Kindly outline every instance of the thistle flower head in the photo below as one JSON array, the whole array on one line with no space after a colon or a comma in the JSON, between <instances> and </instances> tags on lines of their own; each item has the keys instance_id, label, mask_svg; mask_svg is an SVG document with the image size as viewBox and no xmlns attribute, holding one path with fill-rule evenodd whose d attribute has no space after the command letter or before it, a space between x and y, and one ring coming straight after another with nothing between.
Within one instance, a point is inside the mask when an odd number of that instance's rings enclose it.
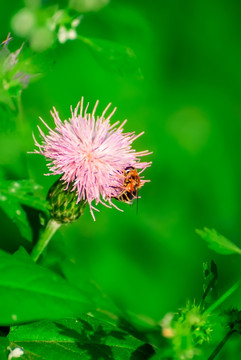
<instances>
[{"instance_id":1,"label":"thistle flower head","mask_svg":"<svg viewBox=\"0 0 241 360\"><path fill-rule=\"evenodd\" d=\"M152 163L148 162L140 162L141 157L151 154L147 151L137 152L132 148L132 142L144 133L135 136L135 132L127 133L123 133L123 127L126 122L126 120L119 125L119 120L111 125L110 119L116 110L116 107L107 117L106 114L111 104L107 106L100 116L94 116L98 105L97 100L92 113L87 113L89 102L84 110L83 105L83 97L73 112L71 106L71 118L62 122L55 108L50 112L53 118L56 126L53 130L40 118L43 123L49 132L47 136L38 126L42 141L40 145L34 137L35 145L39 148L33 152L44 155L49 160L48 167L52 174L57 174L62 175L61 180L66 183L66 190L71 184L73 191L77 191L77 203L83 199L89 203L91 213L94 219L93 209L98 210L91 205L95 200L95 204L101 203L107 207L114 206L112 199L118 197L124 190L123 186L124 170L129 167L135 167L140 173ZM148 180L140 179L140 187Z\"/></svg>"}]
</instances>

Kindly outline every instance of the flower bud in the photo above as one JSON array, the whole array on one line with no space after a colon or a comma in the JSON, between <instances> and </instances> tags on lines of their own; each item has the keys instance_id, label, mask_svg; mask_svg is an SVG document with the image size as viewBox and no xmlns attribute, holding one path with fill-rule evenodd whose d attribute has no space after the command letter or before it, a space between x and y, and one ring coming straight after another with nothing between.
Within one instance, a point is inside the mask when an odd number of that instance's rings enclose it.
<instances>
[{"instance_id":1,"label":"flower bud","mask_svg":"<svg viewBox=\"0 0 241 360\"><path fill-rule=\"evenodd\" d=\"M77 194L76 190L72 191L72 185L71 183L66 190L66 183L59 179L53 184L48 193L47 198L49 204L49 208L51 218L60 223L67 223L76 221L83 213L87 202L84 200L82 200L77 203Z\"/></svg>"}]
</instances>

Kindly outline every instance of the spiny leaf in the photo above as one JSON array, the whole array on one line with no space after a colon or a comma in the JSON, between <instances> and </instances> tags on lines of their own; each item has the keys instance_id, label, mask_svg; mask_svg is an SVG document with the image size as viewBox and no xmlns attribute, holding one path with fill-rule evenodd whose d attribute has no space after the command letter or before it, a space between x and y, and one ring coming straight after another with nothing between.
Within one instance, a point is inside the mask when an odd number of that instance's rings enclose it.
<instances>
[{"instance_id":1,"label":"spiny leaf","mask_svg":"<svg viewBox=\"0 0 241 360\"><path fill-rule=\"evenodd\" d=\"M108 360L149 359L154 352L151 346L146 344L118 328L107 322L101 321L91 316L85 315L77 319L66 319L54 322L46 321L41 321L26 325L12 327L8 338L12 348L17 346L22 348L25 354L23 355L22 360L26 359L30 360L34 359L45 360L43 359L53 360L57 359L72 360L78 359L89 360Z\"/></svg>"},{"instance_id":2,"label":"spiny leaf","mask_svg":"<svg viewBox=\"0 0 241 360\"><path fill-rule=\"evenodd\" d=\"M99 39L88 38L80 36L77 38L82 41L89 48L100 63L109 70L113 71L125 76L135 76L142 79L142 75L139 66L138 67L136 56L132 49L124 46L117 43L105 40Z\"/></svg>"},{"instance_id":3,"label":"spiny leaf","mask_svg":"<svg viewBox=\"0 0 241 360\"><path fill-rule=\"evenodd\" d=\"M31 180L21 180L19 181L0 181L0 193L16 199L22 204L36 209L45 212L47 212L48 208L48 204L47 201L36 196L34 194L42 188L41 186L35 183Z\"/></svg>"},{"instance_id":4,"label":"spiny leaf","mask_svg":"<svg viewBox=\"0 0 241 360\"><path fill-rule=\"evenodd\" d=\"M210 248L220 254L226 254L224 255L239 253L237 254L241 254L241 249L238 247L232 242L217 232L216 230L212 229L204 228L204 230L196 230L197 234L198 234L206 241L207 241L209 248Z\"/></svg>"},{"instance_id":5,"label":"spiny leaf","mask_svg":"<svg viewBox=\"0 0 241 360\"><path fill-rule=\"evenodd\" d=\"M30 180L10 181L0 180L0 206L5 213L15 222L19 229L22 236L31 242L32 236L32 231L28 222L26 214L21 205L25 205L47 213L48 211L48 203L44 200L34 195L41 187Z\"/></svg>"},{"instance_id":6,"label":"spiny leaf","mask_svg":"<svg viewBox=\"0 0 241 360\"><path fill-rule=\"evenodd\" d=\"M92 309L92 305L86 294L82 291L72 286L65 280L53 272L34 263L28 254L22 248L20 252L13 255L8 254L0 250L0 306L1 312L0 321L0 325L4 326L19 323L43 319L55 319L67 316L77 316L88 310Z\"/></svg>"}]
</instances>

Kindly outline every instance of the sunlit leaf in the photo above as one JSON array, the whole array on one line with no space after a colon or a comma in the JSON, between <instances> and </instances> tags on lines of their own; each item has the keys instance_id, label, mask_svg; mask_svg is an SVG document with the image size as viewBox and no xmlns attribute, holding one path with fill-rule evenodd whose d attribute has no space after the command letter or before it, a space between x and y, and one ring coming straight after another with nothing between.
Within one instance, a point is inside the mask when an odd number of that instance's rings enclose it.
<instances>
[{"instance_id":1,"label":"sunlit leaf","mask_svg":"<svg viewBox=\"0 0 241 360\"><path fill-rule=\"evenodd\" d=\"M132 49L124 46L117 43L105 40L99 39L88 38L80 36L77 38L89 47L93 54L101 64L109 70L113 71L125 76L135 76L139 78L142 78L141 72L137 62L136 56Z\"/></svg>"},{"instance_id":2,"label":"sunlit leaf","mask_svg":"<svg viewBox=\"0 0 241 360\"><path fill-rule=\"evenodd\" d=\"M76 319L67 319L53 322L47 321L42 321L23 326L12 327L11 331L8 337L11 347L19 346L24 350L25 354L21 359L44 359L53 360L57 359L72 360L78 359L89 360L108 360L149 359L154 352L151 346L146 344L125 332L106 322L100 321L91 316L86 315Z\"/></svg>"},{"instance_id":3,"label":"sunlit leaf","mask_svg":"<svg viewBox=\"0 0 241 360\"><path fill-rule=\"evenodd\" d=\"M55 319L68 316L77 316L91 309L90 301L82 291L72 286L65 280L53 272L34 263L28 254L22 249L20 252L13 255L8 254L0 250L0 306L1 312L0 321L0 325L4 326L13 324L42 319Z\"/></svg>"},{"instance_id":4,"label":"sunlit leaf","mask_svg":"<svg viewBox=\"0 0 241 360\"><path fill-rule=\"evenodd\" d=\"M198 234L206 241L207 241L209 248L210 248L220 254L226 254L224 255L239 253L237 254L241 254L241 249L238 247L232 242L220 234L215 230L213 229L204 228L204 230L196 230L197 234Z\"/></svg>"}]
</instances>

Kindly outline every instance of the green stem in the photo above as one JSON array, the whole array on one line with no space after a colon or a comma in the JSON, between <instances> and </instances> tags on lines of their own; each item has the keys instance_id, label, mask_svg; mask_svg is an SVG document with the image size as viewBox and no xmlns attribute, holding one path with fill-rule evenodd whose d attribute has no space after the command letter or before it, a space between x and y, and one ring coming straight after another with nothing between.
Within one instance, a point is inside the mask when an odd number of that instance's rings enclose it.
<instances>
[{"instance_id":1,"label":"green stem","mask_svg":"<svg viewBox=\"0 0 241 360\"><path fill-rule=\"evenodd\" d=\"M214 277L209 283L206 289L206 290L203 295L201 302L200 307L203 308L203 305L206 298L209 292L214 285L217 279L217 277Z\"/></svg>"},{"instance_id":2,"label":"green stem","mask_svg":"<svg viewBox=\"0 0 241 360\"><path fill-rule=\"evenodd\" d=\"M24 134L24 114L22 102L21 93L19 93L15 99L14 97L16 109L16 128L21 136L25 135Z\"/></svg>"},{"instance_id":3,"label":"green stem","mask_svg":"<svg viewBox=\"0 0 241 360\"><path fill-rule=\"evenodd\" d=\"M229 331L223 339L216 348L213 352L208 359L209 360L213 360L217 355L228 340L230 337L230 336L236 331L232 330L230 331Z\"/></svg>"},{"instance_id":4,"label":"green stem","mask_svg":"<svg viewBox=\"0 0 241 360\"><path fill-rule=\"evenodd\" d=\"M204 314L207 314L212 312L213 311L225 301L232 293L238 289L241 283L240 279L238 282L237 282L228 290L215 302L207 309L204 312Z\"/></svg>"},{"instance_id":5,"label":"green stem","mask_svg":"<svg viewBox=\"0 0 241 360\"><path fill-rule=\"evenodd\" d=\"M58 222L57 223L54 219L50 219L45 229L41 235L39 239L35 245L31 253L31 256L36 263L38 259L42 253L45 248L48 244L54 234L62 224Z\"/></svg>"},{"instance_id":6,"label":"green stem","mask_svg":"<svg viewBox=\"0 0 241 360\"><path fill-rule=\"evenodd\" d=\"M21 95L20 93L17 97L17 106L18 114L18 118L21 124L22 124L24 115L23 114L23 107L22 102Z\"/></svg>"}]
</instances>

